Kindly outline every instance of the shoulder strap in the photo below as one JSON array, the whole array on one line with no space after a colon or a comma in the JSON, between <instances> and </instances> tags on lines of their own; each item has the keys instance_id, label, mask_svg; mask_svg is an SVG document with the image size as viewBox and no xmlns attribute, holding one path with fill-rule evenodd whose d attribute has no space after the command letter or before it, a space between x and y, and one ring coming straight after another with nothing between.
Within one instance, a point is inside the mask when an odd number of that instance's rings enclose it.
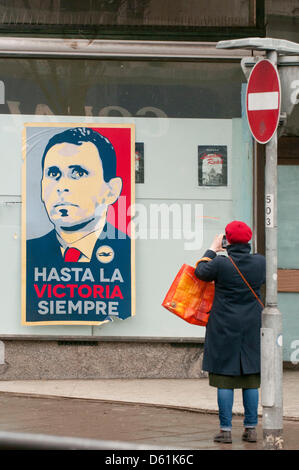
<instances>
[{"instance_id":1,"label":"shoulder strap","mask_svg":"<svg viewBox=\"0 0 299 470\"><path fill-rule=\"evenodd\" d=\"M248 282L243 275L239 269L230 256L228 256L228 257L240 275L243 280L252 292L258 301L262 306L264 309L264 305L259 298Z\"/></svg>"}]
</instances>

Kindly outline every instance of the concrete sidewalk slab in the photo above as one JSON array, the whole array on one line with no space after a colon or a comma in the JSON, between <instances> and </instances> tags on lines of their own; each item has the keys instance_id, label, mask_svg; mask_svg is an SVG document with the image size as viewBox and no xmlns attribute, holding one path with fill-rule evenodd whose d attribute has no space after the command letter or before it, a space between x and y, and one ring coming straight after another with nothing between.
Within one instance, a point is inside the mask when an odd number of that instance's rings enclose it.
<instances>
[{"instance_id":1,"label":"concrete sidewalk slab","mask_svg":"<svg viewBox=\"0 0 299 470\"><path fill-rule=\"evenodd\" d=\"M15 381L0 381L0 392L34 396L79 398L89 400L97 400L124 403L134 403L167 407L189 410L211 412L218 412L216 389L209 386L208 379L202 378L200 379L131 379L53 380ZM283 380L284 418L299 420L299 373L292 371L284 371ZM243 414L242 395L242 390L235 390L235 397L233 410L234 414ZM259 405L259 414L262 415L262 409Z\"/></svg>"}]
</instances>

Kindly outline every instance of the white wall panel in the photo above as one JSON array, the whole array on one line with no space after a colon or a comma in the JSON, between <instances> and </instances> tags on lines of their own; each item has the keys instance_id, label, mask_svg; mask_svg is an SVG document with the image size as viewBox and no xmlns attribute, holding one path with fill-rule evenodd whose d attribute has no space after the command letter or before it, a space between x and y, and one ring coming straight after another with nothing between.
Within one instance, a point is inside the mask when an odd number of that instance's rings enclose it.
<instances>
[{"instance_id":1,"label":"white wall panel","mask_svg":"<svg viewBox=\"0 0 299 470\"><path fill-rule=\"evenodd\" d=\"M201 246L193 249L186 249L186 240L171 238L167 240L150 238L150 230L156 223L149 219L144 232L147 236L143 239L136 239L136 316L124 321L115 321L102 327L74 326L21 326L21 313L20 274L21 270L20 233L22 145L22 131L24 122L58 122L58 118L54 116L39 116L1 115L0 126L2 149L2 165L5 171L0 172L0 206L1 244L0 293L2 301L0 317L0 334L82 336L87 335L146 337L204 337L205 328L187 324L161 307L161 303L178 270L183 263L194 264L210 244L215 234L222 232L228 222L242 213L242 200L237 205L232 201L238 194L238 189L242 184L242 192L248 195L245 202L247 214L250 209L251 195L251 174L247 173L250 168L251 156L250 151L246 156L246 165L238 165L244 153L244 141L248 142L248 135L243 134L241 119L193 119L117 118L59 117L59 122L111 123L128 122L136 124L136 142L144 142L145 166L145 184L136 184L136 203L144 208L145 212L149 215L152 205L165 204L169 206L176 203L182 211L184 206L190 205L194 215L195 205L202 206L203 239ZM223 187L198 187L198 145L226 145L228 157L228 185ZM168 221L164 218L160 228L166 230ZM18 204L3 205L7 200ZM185 227L177 227L176 234Z\"/></svg>"}]
</instances>

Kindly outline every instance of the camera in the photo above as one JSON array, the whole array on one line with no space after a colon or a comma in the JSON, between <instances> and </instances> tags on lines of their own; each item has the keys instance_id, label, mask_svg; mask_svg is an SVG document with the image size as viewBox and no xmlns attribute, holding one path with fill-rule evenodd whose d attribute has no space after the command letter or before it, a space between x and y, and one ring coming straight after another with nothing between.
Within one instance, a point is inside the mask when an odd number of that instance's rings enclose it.
<instances>
[{"instance_id":1,"label":"camera","mask_svg":"<svg viewBox=\"0 0 299 470\"><path fill-rule=\"evenodd\" d=\"M226 235L223 235L222 242L222 248L226 248L227 246L227 242Z\"/></svg>"}]
</instances>

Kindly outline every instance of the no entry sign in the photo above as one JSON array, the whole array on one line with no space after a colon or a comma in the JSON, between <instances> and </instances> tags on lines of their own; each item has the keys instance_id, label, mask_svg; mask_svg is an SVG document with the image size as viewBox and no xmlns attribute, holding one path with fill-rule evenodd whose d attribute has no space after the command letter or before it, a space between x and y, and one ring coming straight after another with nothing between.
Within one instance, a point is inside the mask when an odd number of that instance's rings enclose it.
<instances>
[{"instance_id":1,"label":"no entry sign","mask_svg":"<svg viewBox=\"0 0 299 470\"><path fill-rule=\"evenodd\" d=\"M276 131L279 121L281 96L279 75L277 69L270 60L262 59L253 67L248 81L246 97L246 106L248 122L251 132L257 142L264 144L270 141Z\"/></svg>"}]
</instances>

